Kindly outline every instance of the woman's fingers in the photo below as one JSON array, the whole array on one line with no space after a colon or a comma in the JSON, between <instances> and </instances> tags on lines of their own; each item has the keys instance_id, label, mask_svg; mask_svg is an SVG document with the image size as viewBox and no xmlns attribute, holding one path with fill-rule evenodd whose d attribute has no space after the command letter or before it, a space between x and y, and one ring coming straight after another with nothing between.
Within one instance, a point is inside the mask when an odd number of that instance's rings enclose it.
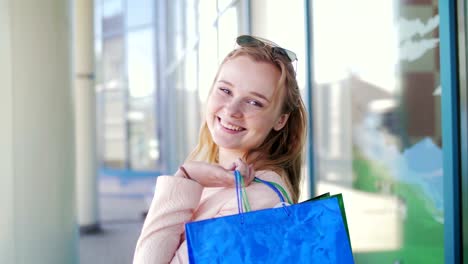
<instances>
[{"instance_id":1,"label":"woman's fingers","mask_svg":"<svg viewBox=\"0 0 468 264\"><path fill-rule=\"evenodd\" d=\"M247 187L253 180L255 176L255 173L252 164L248 165L243 160L239 158L234 162L235 164L235 169L239 171L244 179L244 182Z\"/></svg>"},{"instance_id":2,"label":"woman's fingers","mask_svg":"<svg viewBox=\"0 0 468 264\"><path fill-rule=\"evenodd\" d=\"M238 158L235 162L236 167L234 168L237 170L241 173L241 175L245 177L249 172L247 164L240 158Z\"/></svg>"},{"instance_id":3,"label":"woman's fingers","mask_svg":"<svg viewBox=\"0 0 468 264\"><path fill-rule=\"evenodd\" d=\"M234 170L238 170L242 176L244 181L245 186L248 186L253 180L255 176L253 165L249 165L241 159L239 158L229 167L226 168L219 165L210 164L205 162L186 162L183 166L187 171L190 176L190 179L196 181L200 184L205 187L231 187L235 186L235 178L233 172Z\"/></svg>"},{"instance_id":4,"label":"woman's fingers","mask_svg":"<svg viewBox=\"0 0 468 264\"><path fill-rule=\"evenodd\" d=\"M233 162L230 167L226 168L226 170L231 171L235 170L236 168L236 162Z\"/></svg>"},{"instance_id":5,"label":"woman's fingers","mask_svg":"<svg viewBox=\"0 0 468 264\"><path fill-rule=\"evenodd\" d=\"M212 164L205 162L192 161L184 163L183 166L189 176L190 179L195 181L205 187L231 187L235 186L235 178L233 172L234 170L238 170L241 174L244 180L245 185L248 186L254 178L253 166L247 165L243 160L239 159L233 163L231 167L225 168L219 165ZM179 170L176 173L176 175L183 176L183 171Z\"/></svg>"}]
</instances>

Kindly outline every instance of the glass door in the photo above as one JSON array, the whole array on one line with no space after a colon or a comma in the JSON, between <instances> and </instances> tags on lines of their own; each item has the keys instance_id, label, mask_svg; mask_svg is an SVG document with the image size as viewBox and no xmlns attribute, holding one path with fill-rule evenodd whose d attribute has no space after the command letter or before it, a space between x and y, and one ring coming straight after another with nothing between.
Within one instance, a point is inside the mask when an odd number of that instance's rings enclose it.
<instances>
[{"instance_id":1,"label":"glass door","mask_svg":"<svg viewBox=\"0 0 468 264\"><path fill-rule=\"evenodd\" d=\"M312 92L312 113L314 141L315 194L326 192L343 193L356 263L444 263L444 176L444 169L442 133L442 120L439 48L439 9L437 0L398 1L351 0L347 1L330 0L326 1L314 1L311 10L313 39L312 64L313 87Z\"/></svg>"}]
</instances>

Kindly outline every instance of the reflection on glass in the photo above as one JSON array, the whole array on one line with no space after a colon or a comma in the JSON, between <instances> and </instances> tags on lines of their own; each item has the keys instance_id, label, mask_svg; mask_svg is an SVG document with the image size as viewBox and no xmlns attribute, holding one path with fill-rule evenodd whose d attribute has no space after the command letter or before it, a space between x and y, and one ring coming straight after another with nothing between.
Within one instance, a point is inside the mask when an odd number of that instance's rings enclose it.
<instances>
[{"instance_id":1,"label":"reflection on glass","mask_svg":"<svg viewBox=\"0 0 468 264\"><path fill-rule=\"evenodd\" d=\"M129 125L129 158L130 168L134 170L154 170L158 169L159 153L159 142L156 137L156 126L155 109L154 107L155 103L153 95L148 97L130 98L129 109L126 115Z\"/></svg>"},{"instance_id":2,"label":"reflection on glass","mask_svg":"<svg viewBox=\"0 0 468 264\"><path fill-rule=\"evenodd\" d=\"M217 69L218 61L217 51L218 47L217 42L217 31L215 27L211 27L208 29L210 30L206 29L202 32L199 44L199 74L198 72L199 80L199 97L201 102L205 102L208 96Z\"/></svg>"},{"instance_id":3,"label":"reflection on glass","mask_svg":"<svg viewBox=\"0 0 468 264\"><path fill-rule=\"evenodd\" d=\"M217 2L218 12L222 12L225 11L225 10L230 4L234 2L239 2L235 0L217 0Z\"/></svg>"},{"instance_id":4,"label":"reflection on glass","mask_svg":"<svg viewBox=\"0 0 468 264\"><path fill-rule=\"evenodd\" d=\"M239 31L237 22L237 18L238 14L236 6L230 8L220 17L218 22L219 34L219 52L218 57L221 59L225 57L229 51L231 51L235 46L235 40L237 36Z\"/></svg>"},{"instance_id":5,"label":"reflection on glass","mask_svg":"<svg viewBox=\"0 0 468 264\"><path fill-rule=\"evenodd\" d=\"M126 55L127 65L129 104L126 116L129 126L129 140L128 144L129 152L129 159L130 168L136 170L153 170L157 169L157 162L159 159L159 145L156 136L155 97L155 61L153 29L151 27L136 31L131 31L127 33L127 51Z\"/></svg>"},{"instance_id":6,"label":"reflection on glass","mask_svg":"<svg viewBox=\"0 0 468 264\"><path fill-rule=\"evenodd\" d=\"M225 54L218 55L221 49L225 51L234 47L234 40L238 32L238 8L240 1L218 1L206 0L170 1L164 2L148 0L104 0L96 2L96 27L102 24L102 34L96 33L96 64L98 81L95 86L99 94L98 99L100 139L103 151L102 158L105 165L115 168L123 168L141 170L169 171L186 156L197 139L197 133L202 114L201 107L211 86L219 61ZM164 30L155 38L154 26L156 10L165 7L165 12L160 12L166 22ZM156 79L165 85L156 88ZM223 12L218 12L217 7L226 7ZM158 127L159 122L164 124L164 130ZM164 50L154 50L162 46ZM162 66L156 68L157 61Z\"/></svg>"},{"instance_id":7,"label":"reflection on glass","mask_svg":"<svg viewBox=\"0 0 468 264\"><path fill-rule=\"evenodd\" d=\"M102 26L103 34L107 35L108 34L112 34L121 31L123 28L123 15L122 11L123 5L122 0L105 0L102 4Z\"/></svg>"},{"instance_id":8,"label":"reflection on glass","mask_svg":"<svg viewBox=\"0 0 468 264\"><path fill-rule=\"evenodd\" d=\"M155 60L154 47L153 32L152 28L129 32L127 36L127 68L129 91L129 95L132 97L143 97L151 95L154 91L155 85L155 69L154 64Z\"/></svg>"},{"instance_id":9,"label":"reflection on glass","mask_svg":"<svg viewBox=\"0 0 468 264\"><path fill-rule=\"evenodd\" d=\"M198 18L198 0L186 0L185 3L185 21L184 28L187 42L189 47L191 48L195 46L197 41L198 41L199 31L199 27L197 22L196 24L196 22Z\"/></svg>"},{"instance_id":10,"label":"reflection on glass","mask_svg":"<svg viewBox=\"0 0 468 264\"><path fill-rule=\"evenodd\" d=\"M112 17L121 13L122 13L123 7L123 0L102 0L103 12L102 14L104 18L107 18Z\"/></svg>"},{"instance_id":11,"label":"reflection on glass","mask_svg":"<svg viewBox=\"0 0 468 264\"><path fill-rule=\"evenodd\" d=\"M151 23L153 19L153 15L154 11L153 5L154 1L150 0L128 0L127 3L126 14L126 18L127 28L132 27L147 25Z\"/></svg>"},{"instance_id":12,"label":"reflection on glass","mask_svg":"<svg viewBox=\"0 0 468 264\"><path fill-rule=\"evenodd\" d=\"M218 11L217 13L216 5L213 4L214 1L210 0L199 0L198 9L199 16L198 17L198 22L200 30L202 33L204 30L208 30L215 26L215 22L218 16Z\"/></svg>"},{"instance_id":13,"label":"reflection on glass","mask_svg":"<svg viewBox=\"0 0 468 264\"><path fill-rule=\"evenodd\" d=\"M106 90L119 90L123 89L123 82L122 80L123 76L124 56L123 52L124 48L124 41L122 36L115 36L117 37L108 38L104 39L103 48L103 60L104 78Z\"/></svg>"},{"instance_id":14,"label":"reflection on glass","mask_svg":"<svg viewBox=\"0 0 468 264\"><path fill-rule=\"evenodd\" d=\"M101 118L99 118L103 124L101 124L102 131L101 144L103 148L102 153L105 165L110 167L125 168L126 158L126 135L125 108L126 88L123 81L124 57L124 41L121 35L110 38L103 39L103 59L102 64L103 74L102 94L101 94L103 106L99 106L102 109Z\"/></svg>"},{"instance_id":15,"label":"reflection on glass","mask_svg":"<svg viewBox=\"0 0 468 264\"><path fill-rule=\"evenodd\" d=\"M94 33L96 38L100 38L100 37L102 34L102 2L100 1L94 1Z\"/></svg>"},{"instance_id":16,"label":"reflection on glass","mask_svg":"<svg viewBox=\"0 0 468 264\"><path fill-rule=\"evenodd\" d=\"M440 108L438 45L439 41L437 30L439 21L435 1L413 5L411 1L396 6L393 1L385 2L366 0L338 1L314 1L313 13L314 23L314 96L315 113L314 118L318 182L317 193L333 190L342 192L345 200L352 243L357 263L444 263L443 223L443 180ZM337 19L347 23L336 23Z\"/></svg>"},{"instance_id":17,"label":"reflection on glass","mask_svg":"<svg viewBox=\"0 0 468 264\"><path fill-rule=\"evenodd\" d=\"M154 170L156 167L156 162L159 158L159 153L158 144L154 144L156 137L155 99L155 62L156 60L154 50L153 30L151 27L140 30L127 32L127 65L129 104L128 111L126 115L129 125L129 161L131 169L140 170Z\"/></svg>"}]
</instances>

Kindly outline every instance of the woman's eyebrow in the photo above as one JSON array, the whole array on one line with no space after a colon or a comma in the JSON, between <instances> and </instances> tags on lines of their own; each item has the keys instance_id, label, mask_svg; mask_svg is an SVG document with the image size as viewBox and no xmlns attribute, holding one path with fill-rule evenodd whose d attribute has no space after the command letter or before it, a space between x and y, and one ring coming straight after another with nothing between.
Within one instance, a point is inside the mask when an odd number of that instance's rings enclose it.
<instances>
[{"instance_id":1,"label":"woman's eyebrow","mask_svg":"<svg viewBox=\"0 0 468 264\"><path fill-rule=\"evenodd\" d=\"M267 97L260 93L253 91L249 92L249 93L266 101L269 103L270 103L270 101ZM230 82L222 79L217 81L219 82L217 83L223 83L228 85L232 87L234 85Z\"/></svg>"},{"instance_id":2,"label":"woman's eyebrow","mask_svg":"<svg viewBox=\"0 0 468 264\"><path fill-rule=\"evenodd\" d=\"M233 86L233 84L228 81L224 80L220 79L222 80L218 80L218 82L228 84L226 85Z\"/></svg>"},{"instance_id":3,"label":"woman's eyebrow","mask_svg":"<svg viewBox=\"0 0 468 264\"><path fill-rule=\"evenodd\" d=\"M251 94L260 98L268 102L269 104L270 102L271 101L264 96L264 95L254 91L253 91L249 93L251 93Z\"/></svg>"}]
</instances>

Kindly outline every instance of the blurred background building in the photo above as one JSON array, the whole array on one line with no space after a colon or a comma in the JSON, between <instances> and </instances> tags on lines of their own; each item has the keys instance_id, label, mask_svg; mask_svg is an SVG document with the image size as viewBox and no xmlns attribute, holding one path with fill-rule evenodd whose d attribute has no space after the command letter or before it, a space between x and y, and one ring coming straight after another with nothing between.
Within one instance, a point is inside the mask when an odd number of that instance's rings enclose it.
<instances>
[{"instance_id":1,"label":"blurred background building","mask_svg":"<svg viewBox=\"0 0 468 264\"><path fill-rule=\"evenodd\" d=\"M241 34L251 34L267 38L297 53L297 78L309 112L309 134L301 200L326 192L343 193L354 255L356 263L468 263L468 212L468 134L466 70L466 1L410 0L377 1L373 0L332 0L320 1L286 0L94 0L72 1L46 0L39 4L24 0L0 1L0 32L6 32L5 42L0 37L0 71L3 87L0 96L0 112L4 123L0 132L1 158L8 164L0 167L0 173L6 175L0 194L3 212L8 212L0 221L0 263L64 263L129 263L158 175L174 173L196 144L206 99L219 64L227 53L235 47L235 37ZM53 255L48 247L35 248L31 236L47 244L61 244L63 254ZM30 145L43 137L31 138L30 132L42 127L50 137L40 144ZM43 228L43 233L21 231L33 217L47 224L32 224L28 230ZM54 153L49 160L35 158L52 146ZM61 157L76 165L54 170ZM54 113L59 116L41 123L34 122ZM50 195L50 186L76 191L57 191ZM61 147L73 145L73 137L75 144L63 157ZM52 232L69 232L67 236L47 236ZM39 192L39 204L31 204L35 197L31 192ZM29 92L37 82L42 93ZM37 170L46 161L52 169ZM47 9L48 20L36 13ZM70 119L75 121L75 133L70 132ZM47 98L38 103L33 95ZM26 152L25 143L35 151ZM41 189L37 191L28 182L32 182ZM53 204L45 209L43 203ZM43 70L41 77L33 78Z\"/></svg>"}]
</instances>

